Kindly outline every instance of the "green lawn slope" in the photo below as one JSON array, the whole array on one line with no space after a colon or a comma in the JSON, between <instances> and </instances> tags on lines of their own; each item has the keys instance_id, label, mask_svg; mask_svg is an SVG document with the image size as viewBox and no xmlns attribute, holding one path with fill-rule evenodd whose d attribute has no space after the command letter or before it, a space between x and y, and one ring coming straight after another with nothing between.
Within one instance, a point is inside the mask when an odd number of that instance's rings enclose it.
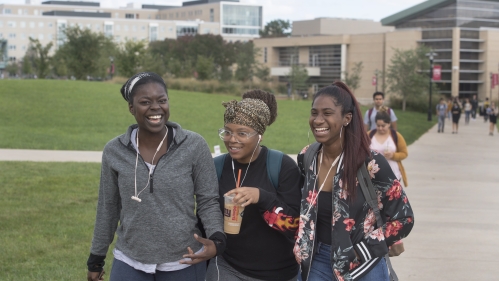
<instances>
[{"instance_id":1,"label":"green lawn slope","mask_svg":"<svg viewBox=\"0 0 499 281\"><path fill-rule=\"evenodd\" d=\"M95 150L100 151L109 140L125 132L128 126L136 121L128 111L127 103L119 94L120 85L96 82L49 80L1 80L0 85L0 144L1 148L64 150ZM223 126L223 118L224 108L221 103L238 97L233 96L177 91L169 91L171 114L170 120L177 122L184 128L200 133L207 141L212 151L214 145L220 145L224 151L223 142L217 137L217 129ZM278 120L268 128L264 136L263 144L286 153L296 153L314 139L308 139L308 120L311 102L300 100L278 100ZM396 110L400 131L410 144L431 127L435 122L427 122L425 113L403 112ZM364 106L361 111L366 112Z\"/></svg>"}]
</instances>

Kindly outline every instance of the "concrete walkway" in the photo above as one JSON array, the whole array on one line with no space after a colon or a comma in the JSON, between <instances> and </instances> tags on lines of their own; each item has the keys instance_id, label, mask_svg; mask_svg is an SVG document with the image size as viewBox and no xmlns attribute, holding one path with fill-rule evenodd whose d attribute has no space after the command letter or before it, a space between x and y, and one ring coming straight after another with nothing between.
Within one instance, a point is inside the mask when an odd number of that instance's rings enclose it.
<instances>
[{"instance_id":1,"label":"concrete walkway","mask_svg":"<svg viewBox=\"0 0 499 281\"><path fill-rule=\"evenodd\" d=\"M458 134L451 134L453 128L448 120L443 134L437 132L437 125L409 147L409 156L403 163L408 175L409 186L406 191L415 213L415 225L412 232L404 241L406 251L400 256L391 259L401 281L410 280L447 280L451 281L466 280L499 280L499 263L496 256L499 252L499 157L499 136L496 130L494 137L488 135L488 122L484 123L482 118L464 125L464 115L460 123Z\"/></svg>"},{"instance_id":2,"label":"concrete walkway","mask_svg":"<svg viewBox=\"0 0 499 281\"><path fill-rule=\"evenodd\" d=\"M499 136L496 131L494 136L488 136L488 124L480 118L466 126L462 117L458 134L451 134L451 125L448 119L444 134L437 133L437 125L409 147L409 156L403 163L408 174L409 186L406 190L415 213L415 226L411 234L404 241L406 251L401 256L392 258L392 262L401 281L410 280L447 280L451 281L468 280L499 280L499 265L496 255L499 251ZM100 162L102 152L21 150L0 149L0 161L59 161Z\"/></svg>"}]
</instances>

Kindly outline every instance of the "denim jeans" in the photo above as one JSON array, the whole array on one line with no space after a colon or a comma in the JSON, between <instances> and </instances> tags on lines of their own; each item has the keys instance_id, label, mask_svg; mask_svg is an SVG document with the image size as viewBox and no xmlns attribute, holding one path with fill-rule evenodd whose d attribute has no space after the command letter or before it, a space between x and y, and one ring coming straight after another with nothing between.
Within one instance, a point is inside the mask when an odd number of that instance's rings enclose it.
<instances>
[{"instance_id":1,"label":"denim jeans","mask_svg":"<svg viewBox=\"0 0 499 281\"><path fill-rule=\"evenodd\" d=\"M184 269L175 271L158 271L154 274L150 274L139 270L137 270L125 263L114 258L109 281L175 281L179 280L200 281L204 281L206 272L206 263L202 262L188 267Z\"/></svg>"},{"instance_id":2,"label":"denim jeans","mask_svg":"<svg viewBox=\"0 0 499 281\"><path fill-rule=\"evenodd\" d=\"M330 246L319 242L318 248L316 252L313 257L310 271L308 281L327 281L336 280L333 273L331 263L330 257L331 251ZM389 277L388 270L384 256L373 269L371 269L366 275L359 279L359 281L389 281Z\"/></svg>"},{"instance_id":3,"label":"denim jeans","mask_svg":"<svg viewBox=\"0 0 499 281\"><path fill-rule=\"evenodd\" d=\"M468 124L470 120L471 111L465 111L465 124Z\"/></svg>"},{"instance_id":4,"label":"denim jeans","mask_svg":"<svg viewBox=\"0 0 499 281\"><path fill-rule=\"evenodd\" d=\"M445 118L446 118L444 114L444 116L440 116L439 114L438 119L438 130L439 132L443 132L444 130L445 122Z\"/></svg>"}]
</instances>

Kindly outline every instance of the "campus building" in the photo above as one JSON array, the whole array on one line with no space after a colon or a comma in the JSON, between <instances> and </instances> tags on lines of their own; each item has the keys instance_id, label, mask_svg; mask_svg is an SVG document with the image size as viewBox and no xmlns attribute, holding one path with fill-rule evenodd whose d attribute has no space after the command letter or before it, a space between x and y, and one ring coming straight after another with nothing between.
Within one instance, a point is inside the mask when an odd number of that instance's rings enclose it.
<instances>
[{"instance_id":1,"label":"campus building","mask_svg":"<svg viewBox=\"0 0 499 281\"><path fill-rule=\"evenodd\" d=\"M385 80L379 74L377 86L373 85L373 76L387 70L395 49L407 49L414 48L421 44L431 47L437 55L433 62L442 66L442 80L437 82L442 94L465 97L477 94L481 100L490 95L491 83L490 74L499 72L499 0L429 0L381 20L381 23L365 20L323 18L293 22L292 35L286 38L263 38L254 40L255 45L261 49L259 60L271 69L271 74L276 80L285 81L292 64L298 63L305 66L309 74L309 81L315 90L332 82L344 78L345 71L350 71L355 63L362 62L364 67L360 86L354 93L364 102L371 100L376 87L380 90L384 89Z\"/></svg>"},{"instance_id":2,"label":"campus building","mask_svg":"<svg viewBox=\"0 0 499 281\"><path fill-rule=\"evenodd\" d=\"M29 37L39 40L43 46L52 41L56 48L65 42L64 28L68 27L77 26L90 29L94 32L101 32L119 42L127 40L141 40L150 41L163 40L167 38L175 39L181 36L200 34L210 34L221 35L226 41L247 41L259 36L258 32L262 27L262 7L257 5L243 4L236 0L204 0L183 2L181 6L144 5L138 7L132 3L120 8L101 8L99 2L51 1L46 1L39 5L30 4L28 0L26 4L0 4L0 50L4 50L0 56L0 70L5 68L6 63L21 61L25 54L29 45Z\"/></svg>"}]
</instances>

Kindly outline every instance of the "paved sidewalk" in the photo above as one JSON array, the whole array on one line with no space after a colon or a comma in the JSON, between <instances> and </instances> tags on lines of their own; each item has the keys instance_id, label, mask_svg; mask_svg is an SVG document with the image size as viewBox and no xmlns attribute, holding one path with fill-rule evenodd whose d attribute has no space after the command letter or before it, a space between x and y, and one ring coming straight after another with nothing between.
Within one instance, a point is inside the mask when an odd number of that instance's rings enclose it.
<instances>
[{"instance_id":1,"label":"paved sidewalk","mask_svg":"<svg viewBox=\"0 0 499 281\"><path fill-rule=\"evenodd\" d=\"M409 186L406 191L415 213L415 225L412 232L404 241L406 251L401 256L392 258L392 263L401 281L410 280L447 280L451 281L468 280L499 280L499 264L496 256L499 251L499 178L499 135L488 136L488 122L484 123L482 118L464 125L464 114L460 121L459 134L451 134L452 130L451 122L446 119L445 134L437 133L437 125L409 147L409 156L403 163L408 175Z\"/></svg>"},{"instance_id":2,"label":"paved sidewalk","mask_svg":"<svg viewBox=\"0 0 499 281\"><path fill-rule=\"evenodd\" d=\"M499 135L496 131L494 136L488 136L488 122L484 124L483 119L472 120L469 125L464 125L464 114L457 134L451 134L452 127L448 119L444 134L437 133L437 125L409 147L409 157L403 162L408 175L409 186L406 190L415 213L415 226L411 234L404 241L406 252L399 257L392 258L392 262L401 281L412 280L447 280L451 281L470 280L499 280L499 268L496 255L499 251L499 167ZM101 162L101 152L77 151L53 151L0 149L0 161L56 161Z\"/></svg>"}]
</instances>

